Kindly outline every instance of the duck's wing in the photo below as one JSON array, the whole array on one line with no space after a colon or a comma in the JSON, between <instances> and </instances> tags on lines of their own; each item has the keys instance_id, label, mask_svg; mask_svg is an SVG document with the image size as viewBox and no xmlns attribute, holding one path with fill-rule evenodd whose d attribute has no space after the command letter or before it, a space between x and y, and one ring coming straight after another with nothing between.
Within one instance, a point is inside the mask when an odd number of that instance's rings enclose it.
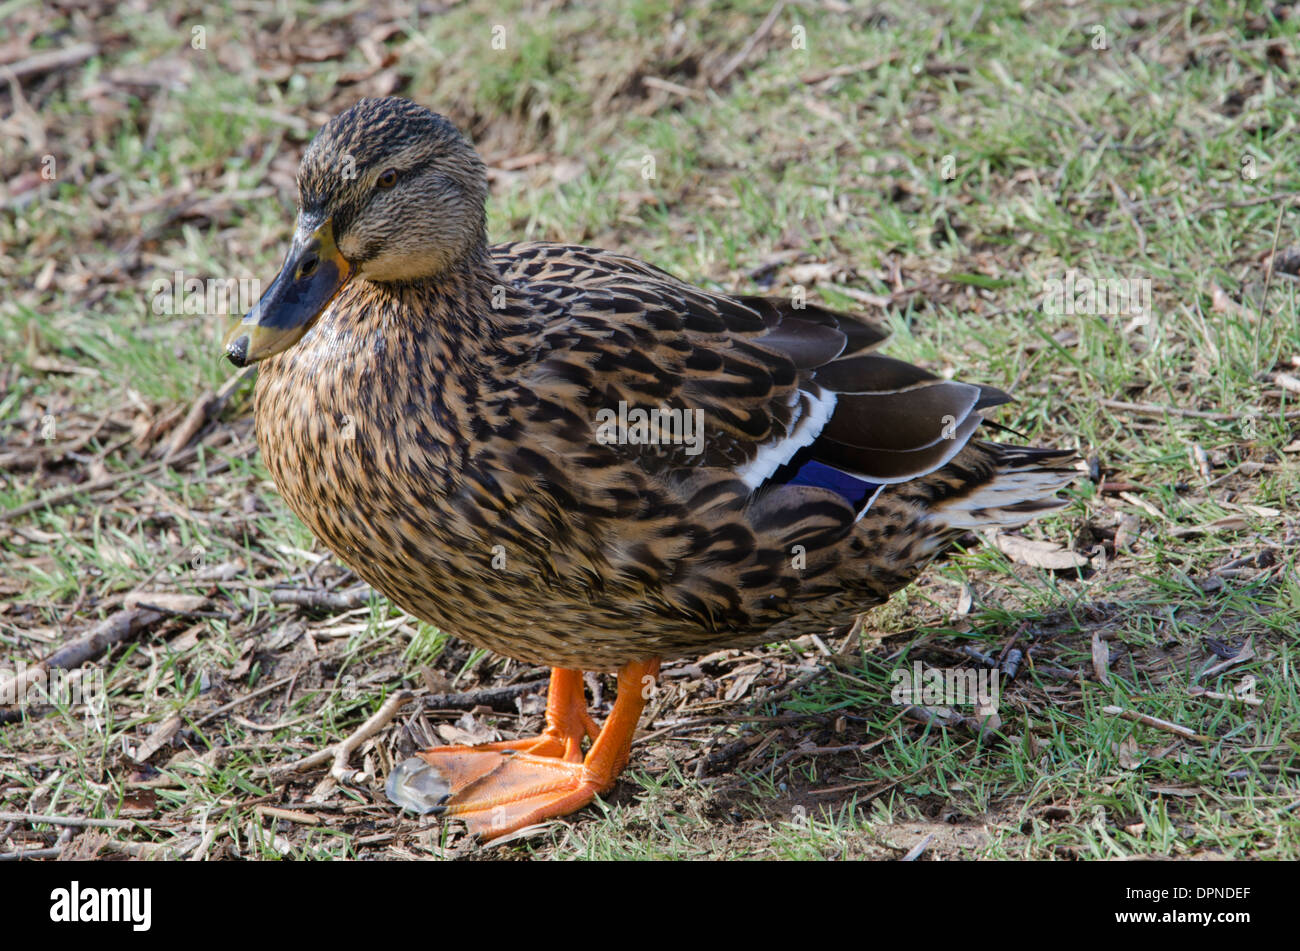
<instances>
[{"instance_id":1,"label":"duck's wing","mask_svg":"<svg viewBox=\"0 0 1300 951\"><path fill-rule=\"evenodd\" d=\"M572 445L598 441L648 473L670 475L679 470L724 470L754 492L775 485L809 485L831 490L857 508L880 485L913 480L943 467L965 446L981 422L980 410L1011 399L995 388L942 379L909 363L870 352L888 336L879 326L856 317L775 297L732 296L704 291L636 259L595 249L539 243L520 243L492 249L502 277L548 315L543 324L531 331L537 359L525 370L532 397L554 404L553 415L568 418Z\"/></svg>"}]
</instances>

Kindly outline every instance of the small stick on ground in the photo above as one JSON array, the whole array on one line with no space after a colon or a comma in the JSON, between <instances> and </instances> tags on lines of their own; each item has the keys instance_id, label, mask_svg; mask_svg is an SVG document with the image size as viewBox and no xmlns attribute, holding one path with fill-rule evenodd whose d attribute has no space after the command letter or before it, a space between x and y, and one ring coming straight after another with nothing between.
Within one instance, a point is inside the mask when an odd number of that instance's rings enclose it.
<instances>
[{"instance_id":1,"label":"small stick on ground","mask_svg":"<svg viewBox=\"0 0 1300 951\"><path fill-rule=\"evenodd\" d=\"M158 454L167 459L172 458L192 441L206 424L212 413L211 408L216 400L214 392L208 389L195 401L181 423L172 433L164 448Z\"/></svg>"},{"instance_id":2,"label":"small stick on ground","mask_svg":"<svg viewBox=\"0 0 1300 951\"><path fill-rule=\"evenodd\" d=\"M62 49L42 52L13 63L0 65L0 72L16 81L55 71L67 69L89 59L98 53L99 49L95 43L79 43Z\"/></svg>"},{"instance_id":3,"label":"small stick on ground","mask_svg":"<svg viewBox=\"0 0 1300 951\"><path fill-rule=\"evenodd\" d=\"M289 822L306 825L315 826L320 825L322 821L319 816L306 812L269 806L258 806L255 811L263 818L279 819Z\"/></svg>"},{"instance_id":4,"label":"small stick on ground","mask_svg":"<svg viewBox=\"0 0 1300 951\"><path fill-rule=\"evenodd\" d=\"M777 0L777 2L759 26L747 40L739 52L728 61L712 79L712 85L719 88L748 58L755 48L771 31L777 19L786 5L786 0Z\"/></svg>"},{"instance_id":5,"label":"small stick on ground","mask_svg":"<svg viewBox=\"0 0 1300 951\"><path fill-rule=\"evenodd\" d=\"M200 840L195 836L173 843L154 843L108 840L100 844L99 851L129 856L136 859L174 861L182 858L199 844Z\"/></svg>"},{"instance_id":6,"label":"small stick on ground","mask_svg":"<svg viewBox=\"0 0 1300 951\"><path fill-rule=\"evenodd\" d=\"M962 654L975 660L983 666L991 669L998 667L998 660L989 654L979 650L973 646L963 645L958 648L958 653Z\"/></svg>"},{"instance_id":7,"label":"small stick on ground","mask_svg":"<svg viewBox=\"0 0 1300 951\"><path fill-rule=\"evenodd\" d=\"M1189 696L1223 701L1238 702L1253 706L1262 706L1264 701L1257 697L1243 694L1241 695L1231 694L1194 687L1189 689Z\"/></svg>"},{"instance_id":8,"label":"small stick on ground","mask_svg":"<svg viewBox=\"0 0 1300 951\"><path fill-rule=\"evenodd\" d=\"M903 715L913 721L942 728L954 728L981 742L1007 742L1007 737L999 731L1001 722L995 713L984 716L964 716L954 711L946 717L923 706L910 705L904 708Z\"/></svg>"},{"instance_id":9,"label":"small stick on ground","mask_svg":"<svg viewBox=\"0 0 1300 951\"><path fill-rule=\"evenodd\" d=\"M1294 393L1300 394L1300 379L1290 374L1279 372L1272 374L1273 382Z\"/></svg>"},{"instance_id":10,"label":"small stick on ground","mask_svg":"<svg viewBox=\"0 0 1300 951\"><path fill-rule=\"evenodd\" d=\"M907 852L907 853L900 861L907 862L916 861L926 850L932 842L934 838L934 834L928 834Z\"/></svg>"},{"instance_id":11,"label":"small stick on ground","mask_svg":"<svg viewBox=\"0 0 1300 951\"><path fill-rule=\"evenodd\" d=\"M28 824L46 824L79 828L133 829L139 824L130 820L102 819L70 816L66 817L22 812L0 812L0 821Z\"/></svg>"},{"instance_id":12,"label":"small stick on ground","mask_svg":"<svg viewBox=\"0 0 1300 951\"><path fill-rule=\"evenodd\" d=\"M173 432L162 454L165 459L171 459L188 447L207 423L219 415L229 400L231 395L240 383L256 371L255 367L247 367L228 378L216 392L206 391L192 404L185 418Z\"/></svg>"},{"instance_id":13,"label":"small stick on ground","mask_svg":"<svg viewBox=\"0 0 1300 951\"><path fill-rule=\"evenodd\" d=\"M271 601L276 604L289 604L313 610L342 612L366 606L373 591L368 585L362 587L342 592L333 592L320 589L275 589L270 592Z\"/></svg>"},{"instance_id":14,"label":"small stick on ground","mask_svg":"<svg viewBox=\"0 0 1300 951\"><path fill-rule=\"evenodd\" d=\"M770 694L766 693L755 698L753 705L774 703L785 698L809 685L831 670L831 666L821 665L814 670L806 673L795 680L790 682L780 689Z\"/></svg>"},{"instance_id":15,"label":"small stick on ground","mask_svg":"<svg viewBox=\"0 0 1300 951\"><path fill-rule=\"evenodd\" d=\"M739 776L720 791L727 792L735 789L744 783L770 776L775 776L778 769L797 758L808 756L837 755L852 752L865 754L888 741L891 737L881 737L871 742L859 744L849 744L831 747L818 747L811 745L802 745L786 752L773 762L752 776ZM760 751L767 742L762 740L759 746Z\"/></svg>"},{"instance_id":16,"label":"small stick on ground","mask_svg":"<svg viewBox=\"0 0 1300 951\"><path fill-rule=\"evenodd\" d=\"M1141 509L1159 520L1169 521L1168 517L1156 507L1130 492L1118 492L1118 496L1125 501Z\"/></svg>"},{"instance_id":17,"label":"small stick on ground","mask_svg":"<svg viewBox=\"0 0 1300 951\"><path fill-rule=\"evenodd\" d=\"M62 847L25 850L19 850L0 853L0 862L25 860L58 858L63 851Z\"/></svg>"},{"instance_id":18,"label":"small stick on ground","mask_svg":"<svg viewBox=\"0 0 1300 951\"><path fill-rule=\"evenodd\" d=\"M274 775L305 771L322 765L331 760L330 777L337 782L361 781L365 778L364 772L351 770L347 763L352 754L365 742L377 734L394 719L400 709L416 697L410 690L401 690L394 694L368 719L352 734L336 745L322 750L289 764L284 765L273 770Z\"/></svg>"},{"instance_id":19,"label":"small stick on ground","mask_svg":"<svg viewBox=\"0 0 1300 951\"><path fill-rule=\"evenodd\" d=\"M442 709L471 710L479 706L488 706L503 712L515 713L514 700L518 697L546 687L549 680L542 679L503 687L483 689L452 694L436 694L426 695L422 700L422 708L437 710Z\"/></svg>"},{"instance_id":20,"label":"small stick on ground","mask_svg":"<svg viewBox=\"0 0 1300 951\"><path fill-rule=\"evenodd\" d=\"M1228 669L1254 659L1256 655L1253 636L1243 647L1230 657L1203 670L1194 677L1194 681L1198 681L1208 677L1212 677Z\"/></svg>"},{"instance_id":21,"label":"small stick on ground","mask_svg":"<svg viewBox=\"0 0 1300 951\"><path fill-rule=\"evenodd\" d=\"M1146 403L1138 404L1108 399L1101 399L1096 402L1104 407L1141 416L1158 417L1172 415L1216 421L1233 421L1242 419L1248 416L1273 416L1266 411L1246 409L1239 412L1221 412L1203 411L1174 406L1166 406ZM1277 415L1285 419L1300 418L1300 410Z\"/></svg>"},{"instance_id":22,"label":"small stick on ground","mask_svg":"<svg viewBox=\"0 0 1300 951\"><path fill-rule=\"evenodd\" d=\"M903 55L901 50L895 50L888 54L871 60L850 64L844 64L830 68L805 74L800 77L800 81L807 85L814 85L822 83L829 79L847 76L861 76L899 59Z\"/></svg>"},{"instance_id":23,"label":"small stick on ground","mask_svg":"<svg viewBox=\"0 0 1300 951\"><path fill-rule=\"evenodd\" d=\"M281 687L289 683L295 678L296 674L281 679L235 699L205 714L194 722L193 727L197 728L202 726L212 719L235 708L240 705Z\"/></svg>"},{"instance_id":24,"label":"small stick on ground","mask_svg":"<svg viewBox=\"0 0 1300 951\"><path fill-rule=\"evenodd\" d=\"M760 735L752 734L734 740L722 747L708 752L699 758L695 772L696 780L703 779L708 772L717 769L739 757L762 739Z\"/></svg>"},{"instance_id":25,"label":"small stick on ground","mask_svg":"<svg viewBox=\"0 0 1300 951\"><path fill-rule=\"evenodd\" d=\"M1192 739L1204 742L1210 742L1211 738L1197 733L1190 728L1152 716L1128 710L1112 705L1104 706L1102 712L1111 716L1118 716L1124 719L1166 731L1187 739Z\"/></svg>"},{"instance_id":26,"label":"small stick on ground","mask_svg":"<svg viewBox=\"0 0 1300 951\"><path fill-rule=\"evenodd\" d=\"M641 81L644 86L673 94L685 98L701 99L705 98L701 91L652 76L644 76Z\"/></svg>"},{"instance_id":27,"label":"small stick on ground","mask_svg":"<svg viewBox=\"0 0 1300 951\"><path fill-rule=\"evenodd\" d=\"M117 611L99 623L86 635L60 648L24 672L22 676L11 678L0 685L0 697L23 697L32 683L44 679L46 672L52 669L72 669L103 655L114 645L127 639L167 616L163 611L142 607L135 607Z\"/></svg>"}]
</instances>

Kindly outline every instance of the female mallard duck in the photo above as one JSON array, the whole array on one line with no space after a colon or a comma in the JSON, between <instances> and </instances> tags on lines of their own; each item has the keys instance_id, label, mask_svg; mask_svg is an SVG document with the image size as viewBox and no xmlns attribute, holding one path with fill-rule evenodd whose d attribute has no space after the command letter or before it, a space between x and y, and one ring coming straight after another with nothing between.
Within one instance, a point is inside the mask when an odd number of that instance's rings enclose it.
<instances>
[{"instance_id":1,"label":"female mallard duck","mask_svg":"<svg viewBox=\"0 0 1300 951\"><path fill-rule=\"evenodd\" d=\"M705 292L637 260L603 250L543 243L486 244L486 167L450 122L408 100L364 100L326 124L305 153L298 175L300 216L283 269L258 304L229 335L225 352L237 366L263 361L256 389L256 431L266 464L288 505L337 556L404 610L484 648L552 669L544 733L528 740L426 750L390 774L388 792L402 806L465 818L471 831L490 837L579 809L612 785L628 759L631 740L661 660L784 639L844 623L913 580L924 565L971 528L1019 525L1062 502L1053 494L1072 477L1065 452L1002 446L973 439L984 409L1010 399L997 389L947 380L871 350L886 337L877 326L809 304ZM618 698L603 728L586 711L583 669L618 671Z\"/></svg>"}]
</instances>

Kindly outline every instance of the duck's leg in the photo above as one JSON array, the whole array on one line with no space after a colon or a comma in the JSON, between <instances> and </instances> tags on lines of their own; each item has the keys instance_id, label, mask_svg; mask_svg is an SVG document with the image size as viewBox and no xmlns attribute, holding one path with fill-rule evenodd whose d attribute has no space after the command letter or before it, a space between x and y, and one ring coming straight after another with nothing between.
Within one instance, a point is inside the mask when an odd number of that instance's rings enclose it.
<instances>
[{"instance_id":1,"label":"duck's leg","mask_svg":"<svg viewBox=\"0 0 1300 951\"><path fill-rule=\"evenodd\" d=\"M619 671L616 703L603 728L598 730L587 710L580 671L557 668L552 671L547 710L547 727L539 737L473 746L447 746L426 750L398 765L388 778L387 793L394 802L421 813L454 816L465 821L470 831L488 840L535 823L575 812L612 787L628 760L632 738L659 667L659 660L631 662ZM594 742L584 758L581 749L582 739L590 735Z\"/></svg>"},{"instance_id":2,"label":"duck's leg","mask_svg":"<svg viewBox=\"0 0 1300 951\"><path fill-rule=\"evenodd\" d=\"M581 743L584 736L594 740L599 733L599 728L588 712L582 672L574 669L552 668L547 696L546 727L540 735L516 740L481 744L470 747L436 747L419 754L424 755L435 752L473 750L477 752L515 750L540 756L557 757L576 762L582 761Z\"/></svg>"}]
</instances>

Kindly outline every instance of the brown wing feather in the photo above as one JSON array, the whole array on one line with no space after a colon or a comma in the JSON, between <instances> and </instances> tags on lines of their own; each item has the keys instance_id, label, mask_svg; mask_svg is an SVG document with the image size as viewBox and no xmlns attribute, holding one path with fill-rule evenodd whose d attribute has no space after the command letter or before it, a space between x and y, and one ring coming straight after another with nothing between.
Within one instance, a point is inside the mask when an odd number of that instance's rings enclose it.
<instances>
[{"instance_id":1,"label":"brown wing feather","mask_svg":"<svg viewBox=\"0 0 1300 951\"><path fill-rule=\"evenodd\" d=\"M768 475L803 446L786 443L819 404L834 401L834 411L820 430L807 432L806 456L880 483L920 476L943 465L964 445L979 424L978 410L1010 398L996 389L947 381L902 361L866 352L888 337L879 326L814 305L798 308L783 299L748 296L735 298L703 291L643 262L614 253L562 245L516 243L493 250L505 278L556 305L540 336L548 354L531 372L549 380L579 387L591 411L619 406L700 411L703 416L703 450L693 455L682 445L620 445L615 449L654 473L698 467L740 470L758 461L760 471L768 467L760 455L766 448L774 459Z\"/></svg>"}]
</instances>

